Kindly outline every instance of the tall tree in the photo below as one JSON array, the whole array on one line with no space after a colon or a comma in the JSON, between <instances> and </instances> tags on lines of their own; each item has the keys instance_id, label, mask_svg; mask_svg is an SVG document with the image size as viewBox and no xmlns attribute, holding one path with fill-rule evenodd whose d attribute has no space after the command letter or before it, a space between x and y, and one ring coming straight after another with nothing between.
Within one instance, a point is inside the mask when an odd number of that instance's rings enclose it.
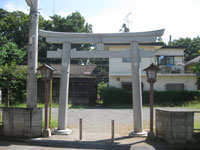
<instances>
[{"instance_id":1,"label":"tall tree","mask_svg":"<svg viewBox=\"0 0 200 150\"><path fill-rule=\"evenodd\" d=\"M180 38L177 40L172 41L171 45L174 46L182 46L186 48L184 52L185 58L185 60L186 62L198 56L199 54L198 55L198 50L200 50L200 38L198 35L197 37L192 39L190 38Z\"/></svg>"},{"instance_id":2,"label":"tall tree","mask_svg":"<svg viewBox=\"0 0 200 150\"><path fill-rule=\"evenodd\" d=\"M0 38L5 37L8 41L16 43L20 49L25 50L27 50L28 36L29 17L30 16L20 11L9 12L5 10L1 9L0 10ZM65 17L63 17L56 15L52 16L50 20L45 20L41 15L39 18L39 28L41 29L53 31L68 32L92 32L92 25L87 23L84 18L79 12L74 12L70 15ZM46 51L48 50L55 49L61 46L55 45L53 45L45 42L45 39L41 38L39 38L39 57L46 57ZM78 49L88 49L88 45L84 46L82 45L74 46Z\"/></svg>"},{"instance_id":3,"label":"tall tree","mask_svg":"<svg viewBox=\"0 0 200 150\"><path fill-rule=\"evenodd\" d=\"M14 63L18 64L22 62L24 57L26 53L27 52L20 50L22 49L18 49L18 47L15 43L11 42L7 42L7 43L2 45L1 47L0 45L0 65L4 65L8 64L6 65L11 66L12 63Z\"/></svg>"},{"instance_id":4,"label":"tall tree","mask_svg":"<svg viewBox=\"0 0 200 150\"><path fill-rule=\"evenodd\" d=\"M7 106L9 106L9 103L12 102L25 101L25 84L26 72L26 67L21 66L17 65L22 62L25 55L25 51L23 51L20 49L18 49L18 47L15 43L11 42L8 42L4 44L1 44L0 49L0 87L2 88L3 92L3 97L4 103L7 98Z\"/></svg>"},{"instance_id":5,"label":"tall tree","mask_svg":"<svg viewBox=\"0 0 200 150\"><path fill-rule=\"evenodd\" d=\"M13 42L17 44L19 48L21 48L25 50L27 48L28 38L28 26L29 16L26 14L20 11L8 12L2 9L0 9L0 31L2 34L2 36L4 36L9 40L7 41Z\"/></svg>"}]
</instances>

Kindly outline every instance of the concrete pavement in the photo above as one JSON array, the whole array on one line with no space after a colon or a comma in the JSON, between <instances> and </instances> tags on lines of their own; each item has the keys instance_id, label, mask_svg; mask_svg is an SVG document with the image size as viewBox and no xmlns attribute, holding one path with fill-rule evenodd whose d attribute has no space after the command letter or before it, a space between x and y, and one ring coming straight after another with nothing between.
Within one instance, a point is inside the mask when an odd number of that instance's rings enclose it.
<instances>
[{"instance_id":1,"label":"concrete pavement","mask_svg":"<svg viewBox=\"0 0 200 150\"><path fill-rule=\"evenodd\" d=\"M77 130L73 130L72 134L67 136L68 135L54 135L49 138L39 138L27 139L11 138L13 139L9 138L2 137L0 138L6 140L23 141L26 145L41 146L59 148L67 148L72 149L76 148L81 149L94 149L115 150L169 150L186 149L190 150L195 149L199 149L200 145L189 144L181 145L170 145L168 144L164 141L156 139L154 140L148 140L147 141L145 137L131 137L125 136L121 137L117 135L115 135L115 139L113 144L111 141L111 137L110 139L109 136L104 133L94 133L84 132L83 135L83 139L81 142L79 139L79 131ZM105 138L105 136L107 137L109 138Z\"/></svg>"},{"instance_id":2,"label":"concrete pavement","mask_svg":"<svg viewBox=\"0 0 200 150\"><path fill-rule=\"evenodd\" d=\"M68 122L69 120L69 128L72 129L72 134L68 135L54 135L48 138L22 139L16 138L12 139L10 138L0 137L2 139L7 140L22 141L28 143L26 144L41 146L59 147L72 148L79 148L108 149L119 150L117 149L130 150L163 150L186 149L199 149L200 145L189 144L183 145L168 145L165 141L159 140L148 141L145 137L140 138L134 137L135 138L128 137L128 133L133 129L132 110L124 110L102 109L91 109L73 110L73 109L69 111ZM111 143L111 119L115 119L115 139L114 143ZM79 139L79 118L83 118L83 139L81 142ZM149 113L144 113L144 119L145 127L147 127L148 121L149 116L147 114ZM145 108L144 112L150 110ZM148 128L146 128L148 132Z\"/></svg>"}]
</instances>

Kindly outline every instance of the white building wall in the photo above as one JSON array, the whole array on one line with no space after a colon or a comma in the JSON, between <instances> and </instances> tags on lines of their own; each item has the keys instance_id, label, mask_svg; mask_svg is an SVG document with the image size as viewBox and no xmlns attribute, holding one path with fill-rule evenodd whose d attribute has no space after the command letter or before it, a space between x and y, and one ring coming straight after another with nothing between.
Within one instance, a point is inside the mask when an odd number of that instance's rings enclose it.
<instances>
[{"instance_id":1,"label":"white building wall","mask_svg":"<svg viewBox=\"0 0 200 150\"><path fill-rule=\"evenodd\" d=\"M154 89L158 91L165 91L166 89L166 84L170 84L170 83L174 84L181 83L179 84L184 84L184 90L191 91L196 91L197 89L197 87L195 83L196 83L196 76L194 75L190 75L184 74L186 75L159 75L157 76L157 80L154 84ZM142 76L142 81L144 85L144 90L149 90L149 84L146 80L146 76Z\"/></svg>"},{"instance_id":2,"label":"white building wall","mask_svg":"<svg viewBox=\"0 0 200 150\"><path fill-rule=\"evenodd\" d=\"M131 63L124 63L122 62L122 58L110 58L109 61L109 75L117 74L118 76L118 74L121 75L127 75L131 74Z\"/></svg>"},{"instance_id":3,"label":"white building wall","mask_svg":"<svg viewBox=\"0 0 200 150\"><path fill-rule=\"evenodd\" d=\"M184 49L182 48L176 49L178 48L162 48L158 50L156 50L156 55L160 55L163 56L161 55L168 56L176 56L176 55L180 56L184 56Z\"/></svg>"},{"instance_id":4,"label":"white building wall","mask_svg":"<svg viewBox=\"0 0 200 150\"><path fill-rule=\"evenodd\" d=\"M157 81L154 85L154 89L158 91L165 91L166 89L166 84L169 83L177 84L178 83L184 84L184 89L188 91L195 91L197 90L196 81L196 76L193 74L184 74L184 66L180 65L183 61L184 57L184 49L182 48L162 48L156 51L154 46L140 46L140 48L145 48L143 49L147 51L150 50L155 50L155 54L157 56L161 55L166 56L174 56L174 61L176 62L180 62L179 66L172 66L175 67L180 67L181 69L181 74L159 74L157 77ZM122 58L110 58L109 61L109 85L112 86L119 88L122 88L122 82L131 82L131 63L126 63L122 62ZM149 84L146 80L146 72L142 71L144 68L148 67L151 63L155 63L156 59L156 57L154 58L141 58L141 72L142 76L141 77L143 84L143 89L145 90L149 90ZM129 49L131 47L127 45L111 45L113 46L108 46L104 48L107 50L114 50L116 51Z\"/></svg>"},{"instance_id":5,"label":"white building wall","mask_svg":"<svg viewBox=\"0 0 200 150\"><path fill-rule=\"evenodd\" d=\"M184 90L191 91L196 91L197 89L196 83L196 79L195 75L159 75L157 76L157 80L154 84L154 90L159 91L165 91L166 89L166 84L172 83L175 84L179 83L184 84ZM110 76L109 81L110 82L110 86L116 87L118 88L122 88L122 82L131 82L131 76ZM145 91L149 91L150 86L148 82L146 81L147 79L146 75L142 75L141 77L143 85L143 90Z\"/></svg>"}]
</instances>

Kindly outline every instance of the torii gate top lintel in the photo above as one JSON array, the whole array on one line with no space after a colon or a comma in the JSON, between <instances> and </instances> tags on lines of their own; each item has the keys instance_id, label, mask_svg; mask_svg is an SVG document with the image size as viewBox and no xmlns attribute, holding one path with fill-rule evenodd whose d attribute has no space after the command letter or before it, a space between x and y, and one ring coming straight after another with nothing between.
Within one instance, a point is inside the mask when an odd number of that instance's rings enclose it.
<instances>
[{"instance_id":1,"label":"torii gate top lintel","mask_svg":"<svg viewBox=\"0 0 200 150\"><path fill-rule=\"evenodd\" d=\"M140 43L144 43L152 42L156 41L156 39L164 34L164 29L160 29L162 30L157 30L145 32L137 32L119 33L80 33L62 32L56 32L50 31L40 30L39 35L46 38L47 42L54 43L63 43L67 42L72 43L76 43L78 44L83 43L87 44L88 43L129 43L135 41Z\"/></svg>"}]
</instances>

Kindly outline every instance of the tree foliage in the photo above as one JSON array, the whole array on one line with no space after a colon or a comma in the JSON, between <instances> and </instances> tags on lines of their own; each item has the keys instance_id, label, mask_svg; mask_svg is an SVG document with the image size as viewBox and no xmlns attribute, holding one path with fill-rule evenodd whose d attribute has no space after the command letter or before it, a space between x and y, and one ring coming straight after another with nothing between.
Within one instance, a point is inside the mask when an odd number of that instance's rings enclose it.
<instances>
[{"instance_id":1,"label":"tree foliage","mask_svg":"<svg viewBox=\"0 0 200 150\"><path fill-rule=\"evenodd\" d=\"M185 60L186 62L198 56L199 55L198 50L200 50L200 38L198 35L197 37L192 39L190 38L180 38L177 40L172 41L172 46L181 46L186 48L184 53L185 57Z\"/></svg>"},{"instance_id":2,"label":"tree foliage","mask_svg":"<svg viewBox=\"0 0 200 150\"><path fill-rule=\"evenodd\" d=\"M2 9L0 9L0 32L3 34L0 36L4 36L9 40L7 41L13 42L17 44L19 48L21 48L25 50L26 46L28 42L28 26L29 16L24 13L20 11L9 12Z\"/></svg>"},{"instance_id":3,"label":"tree foliage","mask_svg":"<svg viewBox=\"0 0 200 150\"><path fill-rule=\"evenodd\" d=\"M22 62L26 52L21 50L22 49L18 49L18 47L15 43L11 42L7 42L7 43L0 46L0 86L3 92L3 101L7 100L7 92L9 88L10 90L10 95L9 93L10 101L11 103L18 102L24 102L25 100L26 91L24 90L26 89L25 82L27 71L26 67L18 65L19 64Z\"/></svg>"},{"instance_id":4,"label":"tree foliage","mask_svg":"<svg viewBox=\"0 0 200 150\"><path fill-rule=\"evenodd\" d=\"M26 52L28 47L28 43L29 15L26 14L20 11L9 12L0 8L0 87L3 91L3 100L5 101L7 98L7 92L8 86L10 89L10 102L24 102L26 93L25 81L27 73L27 67L18 65L24 60L24 56L26 56ZM39 18L39 28L44 30L64 32L92 32L92 25L88 24L83 17L79 12L75 12L68 16L63 17L56 15L52 16L51 19L46 20L41 15ZM57 48L61 48L61 45L55 45L47 43L44 38L39 37L39 57L46 57L46 51L51 50L56 50ZM73 45L72 47L79 49L88 49L88 45Z\"/></svg>"},{"instance_id":5,"label":"tree foliage","mask_svg":"<svg viewBox=\"0 0 200 150\"><path fill-rule=\"evenodd\" d=\"M9 12L5 10L1 9L0 10L0 39L4 38L4 40L7 39L7 41L13 42L22 50L26 51L27 49L28 37L29 19L29 15L26 14L20 11ZM62 17L58 15L56 15L49 17L52 18L47 20L40 16L39 19L39 28L42 29L51 31L66 32L92 32L92 25L87 23L84 18L79 12L74 12L66 17ZM58 48L61 48L61 46L50 44L45 41L45 39L40 37L39 40L39 57L46 57L46 51L49 50L54 50ZM83 49L88 49L88 45L73 45L72 48ZM1 44L1 39L0 42Z\"/></svg>"},{"instance_id":6,"label":"tree foliage","mask_svg":"<svg viewBox=\"0 0 200 150\"><path fill-rule=\"evenodd\" d=\"M0 45L0 65L4 65L8 64L6 65L11 66L12 63L14 63L18 64L22 62L24 57L26 53L27 52L20 50L22 49L18 49L18 47L15 43L11 42L7 42L7 43L2 45L1 47Z\"/></svg>"},{"instance_id":7,"label":"tree foliage","mask_svg":"<svg viewBox=\"0 0 200 150\"><path fill-rule=\"evenodd\" d=\"M196 75L197 79L196 84L199 85L200 85L200 62L199 62L193 66L192 69L193 71Z\"/></svg>"}]
</instances>

